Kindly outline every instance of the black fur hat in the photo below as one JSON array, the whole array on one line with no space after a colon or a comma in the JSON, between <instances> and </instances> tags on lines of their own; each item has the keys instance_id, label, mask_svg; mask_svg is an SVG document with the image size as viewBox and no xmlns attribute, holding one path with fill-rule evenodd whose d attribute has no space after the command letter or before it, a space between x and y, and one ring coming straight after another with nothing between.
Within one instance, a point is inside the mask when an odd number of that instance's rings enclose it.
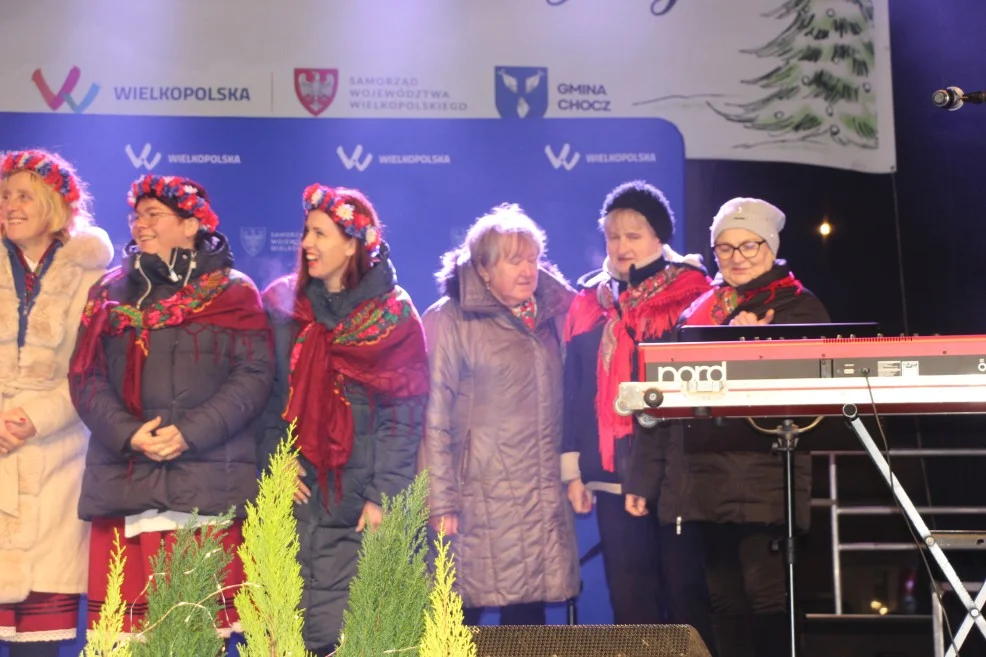
<instances>
[{"instance_id":1,"label":"black fur hat","mask_svg":"<svg viewBox=\"0 0 986 657\"><path fill-rule=\"evenodd\" d=\"M665 196L659 189L641 180L637 180L624 183L612 190L605 199L602 209L603 217L617 210L624 209L632 209L641 214L649 223L662 243L668 243L674 234L675 221L673 213Z\"/></svg>"}]
</instances>

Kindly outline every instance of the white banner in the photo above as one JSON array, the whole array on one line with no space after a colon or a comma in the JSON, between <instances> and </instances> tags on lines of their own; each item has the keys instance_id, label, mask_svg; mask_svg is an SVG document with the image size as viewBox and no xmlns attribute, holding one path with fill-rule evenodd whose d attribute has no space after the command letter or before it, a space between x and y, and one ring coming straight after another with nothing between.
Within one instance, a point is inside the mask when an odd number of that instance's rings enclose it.
<instances>
[{"instance_id":1,"label":"white banner","mask_svg":"<svg viewBox=\"0 0 986 657\"><path fill-rule=\"evenodd\" d=\"M0 30L0 111L178 116L340 118L492 118L516 120L575 117L662 117L682 131L688 158L783 161L878 172L895 170L889 39L888 0L438 0L239 0L172 0L156 3L125 3L109 0L66 3L55 0L38 0L6 6Z\"/></svg>"}]
</instances>

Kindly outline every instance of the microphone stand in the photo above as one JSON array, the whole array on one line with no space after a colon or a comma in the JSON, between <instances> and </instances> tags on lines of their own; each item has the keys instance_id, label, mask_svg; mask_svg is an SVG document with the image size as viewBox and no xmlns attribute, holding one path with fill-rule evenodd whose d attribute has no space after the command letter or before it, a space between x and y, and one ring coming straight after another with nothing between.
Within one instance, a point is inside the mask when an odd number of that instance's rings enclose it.
<instances>
[{"instance_id":1,"label":"microphone stand","mask_svg":"<svg viewBox=\"0 0 986 657\"><path fill-rule=\"evenodd\" d=\"M782 452L784 461L783 475L784 479L784 501L786 533L783 542L782 549L786 572L786 596L788 620L789 651L790 657L798 657L800 653L797 631L797 616L795 596L795 577L794 570L796 560L795 537L795 510L794 465L795 452L800 435L815 428L824 418L818 415L807 427L799 427L790 419L786 419L775 429L769 429L759 426L753 418L747 416L746 421L758 432L776 437L772 450Z\"/></svg>"}]
</instances>

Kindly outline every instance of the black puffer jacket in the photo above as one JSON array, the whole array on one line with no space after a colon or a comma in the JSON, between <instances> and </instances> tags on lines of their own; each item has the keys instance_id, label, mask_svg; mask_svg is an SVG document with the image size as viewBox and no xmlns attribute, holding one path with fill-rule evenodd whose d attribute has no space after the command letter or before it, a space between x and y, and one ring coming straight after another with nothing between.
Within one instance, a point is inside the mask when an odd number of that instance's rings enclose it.
<instances>
[{"instance_id":1,"label":"black puffer jacket","mask_svg":"<svg viewBox=\"0 0 986 657\"><path fill-rule=\"evenodd\" d=\"M352 453L341 474L342 498L337 500L333 474L329 472L327 496L318 484L314 466L301 455L299 460L306 473L305 482L312 493L308 503L294 505L300 542L299 558L304 585L300 607L305 609L304 641L311 651L336 643L348 600L350 583L355 575L361 536L355 529L366 501L381 504L381 494L393 498L411 483L415 475L417 454L423 432L423 420L426 395L415 398L370 397L363 386L353 381L346 381L345 394L353 414L354 434ZM288 399L288 377L290 352L300 328L290 315L294 301L295 276L277 279L264 293L265 304L274 329L277 359L277 373L274 391L263 419L264 435L260 448L260 459L265 461L286 433L287 425L281 417ZM365 301L391 292L396 286L396 274L388 258L388 249L384 244L380 261L364 277L355 289L330 294L320 280L310 281L306 289L316 320L333 329ZM320 403L316 395L305 403ZM313 395L333 393L327 390Z\"/></svg>"},{"instance_id":2,"label":"black puffer jacket","mask_svg":"<svg viewBox=\"0 0 986 657\"><path fill-rule=\"evenodd\" d=\"M79 415L92 432L78 511L83 519L126 516L149 510L198 511L205 516L226 512L234 505L242 515L242 505L257 492L256 438L250 424L262 412L270 394L274 368L269 329L237 332L193 322L184 325L151 330L141 383L143 415L140 419L128 413L122 397L130 329L118 336L103 338L107 368L99 368L74 391ZM162 258L141 254L133 242L125 250L127 275L111 284L108 299L144 307L177 294L187 278L227 268L232 284L247 286L256 296L258 319L265 323L259 294L248 277L231 269L234 260L225 237L217 234L200 237L196 252L177 250L173 275ZM162 426L177 425L190 449L171 461L157 462L129 448L130 438L143 423L160 415Z\"/></svg>"},{"instance_id":3,"label":"black puffer jacket","mask_svg":"<svg viewBox=\"0 0 986 657\"><path fill-rule=\"evenodd\" d=\"M772 438L758 433L742 419L713 419L672 423L657 431L658 439L637 441L631 463L633 485L626 490L656 502L661 524L696 521L777 524L784 523L782 455L771 453ZM725 319L726 324L738 313L746 311L762 316L771 307L774 311L773 324L829 323L830 317L822 303L806 288L784 287L771 294L765 287L788 275L791 270L779 260L774 268L751 282L737 288L740 293L753 293L750 298ZM798 452L795 459L796 519L799 530L806 531L810 518L811 461L809 453ZM759 420L761 426L776 427L777 421ZM664 441L666 448L661 454L659 441ZM717 278L717 286L726 284ZM807 423L798 419L799 426Z\"/></svg>"}]
</instances>

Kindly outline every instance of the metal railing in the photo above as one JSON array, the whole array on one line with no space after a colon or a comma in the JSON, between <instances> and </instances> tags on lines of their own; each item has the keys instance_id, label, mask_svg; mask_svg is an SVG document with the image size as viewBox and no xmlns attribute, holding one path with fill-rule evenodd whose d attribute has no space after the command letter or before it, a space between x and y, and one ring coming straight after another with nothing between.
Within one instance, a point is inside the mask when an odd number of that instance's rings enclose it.
<instances>
[{"instance_id":1,"label":"metal railing","mask_svg":"<svg viewBox=\"0 0 986 657\"><path fill-rule=\"evenodd\" d=\"M860 516L886 516L899 514L900 510L896 504L878 505L842 506L839 499L838 470L837 458L842 457L867 457L866 452L853 450L836 450L832 451L812 451L812 457L826 457L828 468L828 496L824 498L813 498L811 504L813 508L828 508L831 531L831 542L833 573L834 615L843 616L842 554L846 552L900 551L918 549L918 545L913 542L861 542L845 543L841 542L840 521L841 517ZM986 458L986 449L963 448L949 449L918 448L914 449L889 449L889 459L901 458L976 457ZM986 506L927 506L918 508L920 515L986 515Z\"/></svg>"}]
</instances>

